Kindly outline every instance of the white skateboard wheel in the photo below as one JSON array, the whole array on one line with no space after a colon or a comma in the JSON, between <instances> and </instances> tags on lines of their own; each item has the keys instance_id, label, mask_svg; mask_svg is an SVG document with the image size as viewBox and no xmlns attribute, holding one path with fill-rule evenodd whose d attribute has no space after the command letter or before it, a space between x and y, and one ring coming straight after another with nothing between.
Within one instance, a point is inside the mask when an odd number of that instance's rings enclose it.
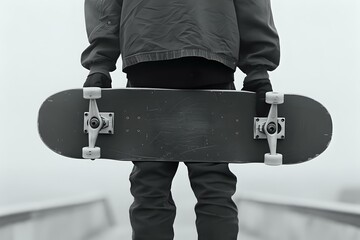
<instances>
[{"instance_id":1,"label":"white skateboard wheel","mask_svg":"<svg viewBox=\"0 0 360 240\"><path fill-rule=\"evenodd\" d=\"M82 155L84 159L96 159L100 158L100 155L101 151L99 147L89 148L91 147L84 147L82 150Z\"/></svg>"},{"instance_id":2,"label":"white skateboard wheel","mask_svg":"<svg viewBox=\"0 0 360 240\"><path fill-rule=\"evenodd\" d=\"M271 92L267 92L266 95L266 103L271 104L282 104L284 101L284 95L283 93Z\"/></svg>"},{"instance_id":3,"label":"white skateboard wheel","mask_svg":"<svg viewBox=\"0 0 360 240\"><path fill-rule=\"evenodd\" d=\"M86 99L97 99L101 98L101 88L97 87L87 87L83 88L83 98Z\"/></svg>"},{"instance_id":4,"label":"white skateboard wheel","mask_svg":"<svg viewBox=\"0 0 360 240\"><path fill-rule=\"evenodd\" d=\"M282 165L283 161L283 157L282 154L277 153L276 155L272 155L268 153L266 153L264 157L264 162L266 165L273 166L277 166Z\"/></svg>"}]
</instances>

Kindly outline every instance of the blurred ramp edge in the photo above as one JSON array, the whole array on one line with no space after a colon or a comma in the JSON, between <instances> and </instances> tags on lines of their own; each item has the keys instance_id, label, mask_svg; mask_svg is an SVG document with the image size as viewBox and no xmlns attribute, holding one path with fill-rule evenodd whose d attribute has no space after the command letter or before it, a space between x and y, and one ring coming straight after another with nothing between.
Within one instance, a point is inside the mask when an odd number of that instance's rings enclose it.
<instances>
[{"instance_id":1,"label":"blurred ramp edge","mask_svg":"<svg viewBox=\"0 0 360 240\"><path fill-rule=\"evenodd\" d=\"M334 240L360 240L360 205L337 202L331 202L294 198L256 194L243 193L238 195L236 200L239 210L240 232L239 239L250 240L283 240L296 239L317 240L321 239Z\"/></svg>"},{"instance_id":2,"label":"blurred ramp edge","mask_svg":"<svg viewBox=\"0 0 360 240\"><path fill-rule=\"evenodd\" d=\"M49 201L26 204L19 206L0 207L0 239L13 240L80 240L84 240L91 239L104 234L112 230L115 225L115 221L111 211L109 203L106 197L101 194L89 194L84 196L53 200Z\"/></svg>"}]
</instances>

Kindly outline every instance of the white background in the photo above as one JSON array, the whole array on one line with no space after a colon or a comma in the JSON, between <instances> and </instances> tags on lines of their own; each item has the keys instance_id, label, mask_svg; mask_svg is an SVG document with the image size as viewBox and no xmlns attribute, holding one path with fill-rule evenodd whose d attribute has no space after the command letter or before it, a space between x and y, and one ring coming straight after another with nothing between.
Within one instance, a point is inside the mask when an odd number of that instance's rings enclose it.
<instances>
[{"instance_id":1,"label":"white background","mask_svg":"<svg viewBox=\"0 0 360 240\"><path fill-rule=\"evenodd\" d=\"M85 31L83 12L83 1L79 0L48 1L44 0L17 0L15 1L2 1L0 11L0 79L1 83L0 102L0 208L27 202L42 201L60 197L81 195L90 192L105 192L111 199L120 223L128 224L128 207L132 200L129 191L128 176L132 167L131 163L111 161L89 161L64 158L52 152L41 141L37 132L37 112L41 104L48 96L62 90L81 87L88 73L80 64L80 54L88 44ZM333 116L334 132L333 139L327 151L315 160L300 165L276 167L269 167L257 164L247 165L231 165L232 170L238 176L238 191L265 193L302 198L331 201L336 201L343 188L356 188L360 190L359 126L360 112L360 86L358 73L360 69L360 10L358 0L285 0L272 0L275 22L281 38L282 59L280 67L270 75L274 89L281 92L302 94L316 99L325 105ZM194 218L193 207L195 201L188 182L186 169L182 163L173 185L173 194L178 206L178 223L188 224L189 217ZM126 77L121 71L121 60L118 61L118 70L113 75L113 87L124 87ZM236 86L241 89L243 76L238 69L236 76Z\"/></svg>"}]
</instances>

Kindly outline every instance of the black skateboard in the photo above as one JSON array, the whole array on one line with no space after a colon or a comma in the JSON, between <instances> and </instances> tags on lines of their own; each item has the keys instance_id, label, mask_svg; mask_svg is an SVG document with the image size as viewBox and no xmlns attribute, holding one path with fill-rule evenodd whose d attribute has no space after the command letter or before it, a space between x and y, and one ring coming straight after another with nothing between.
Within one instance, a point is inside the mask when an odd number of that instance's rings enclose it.
<instances>
[{"instance_id":1,"label":"black skateboard","mask_svg":"<svg viewBox=\"0 0 360 240\"><path fill-rule=\"evenodd\" d=\"M42 140L53 151L66 157L95 159L99 158L129 161L188 161L197 162L266 163L272 165L301 163L315 158L327 148L332 137L332 120L326 108L313 99L304 96L269 93L267 100L272 106L268 118L257 118L255 111L255 94L250 92L221 90L176 90L154 89L112 89L86 88L84 89L73 89L57 93L46 99L39 110L38 121L38 129Z\"/></svg>"}]
</instances>

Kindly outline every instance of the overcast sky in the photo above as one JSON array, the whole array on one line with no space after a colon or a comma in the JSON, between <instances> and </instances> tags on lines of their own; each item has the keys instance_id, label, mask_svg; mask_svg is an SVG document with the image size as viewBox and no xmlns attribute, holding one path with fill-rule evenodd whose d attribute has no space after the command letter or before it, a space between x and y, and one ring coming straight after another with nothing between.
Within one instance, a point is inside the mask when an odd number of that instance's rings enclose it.
<instances>
[{"instance_id":1,"label":"overcast sky","mask_svg":"<svg viewBox=\"0 0 360 240\"><path fill-rule=\"evenodd\" d=\"M18 0L16 1L2 1L0 11L0 78L1 84L0 103L1 111L0 124L2 131L0 139L0 208L8 205L92 192L104 192L110 195L114 202L122 200L123 204L117 207L125 211L131 201L128 182L128 175L132 167L130 163L107 161L98 161L92 162L67 159L57 155L45 147L37 134L37 112L41 104L49 95L62 90L81 87L88 72L80 66L80 54L87 45L83 15L83 0L48 1L44 0ZM335 200L341 188L360 188L360 159L358 155L360 145L358 121L360 117L360 86L358 72L360 68L360 13L358 0L272 0L273 10L276 25L280 34L282 51L281 66L270 75L275 90L286 93L302 94L316 99L325 105L331 113L334 123L334 136L329 149L317 159L304 164L274 168L260 165L231 165L232 169L238 177L238 192L251 191L325 200ZM192 206L185 204L194 202L186 176L186 170L182 165L174 182L174 197L182 208L192 211ZM113 87L124 87L126 77L121 71L121 60L118 61L118 71L113 74ZM236 83L240 90L243 76L238 69ZM183 194L190 196L184 201Z\"/></svg>"}]
</instances>

